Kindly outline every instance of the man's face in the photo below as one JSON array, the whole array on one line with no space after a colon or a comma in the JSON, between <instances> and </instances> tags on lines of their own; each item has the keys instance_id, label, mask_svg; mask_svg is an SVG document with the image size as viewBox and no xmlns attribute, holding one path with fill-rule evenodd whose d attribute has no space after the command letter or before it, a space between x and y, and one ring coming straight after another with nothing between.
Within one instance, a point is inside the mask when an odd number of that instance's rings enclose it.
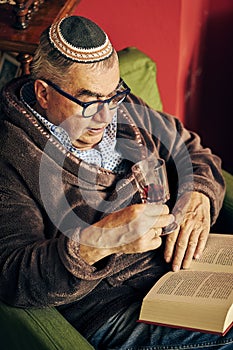
<instances>
[{"instance_id":1,"label":"man's face","mask_svg":"<svg viewBox=\"0 0 233 350\"><path fill-rule=\"evenodd\" d=\"M56 125L61 125L68 133L71 139L72 144L79 149L90 149L100 142L102 138L104 130L111 121L116 110L109 110L108 105L104 103L104 107L101 110L91 117L85 119L82 115L82 107L60 94L51 87L45 84L47 93L46 94L47 102L45 106L43 106L47 119ZM119 72L119 66L117 60L111 68L95 68L87 64L78 64L77 67L73 67L71 72L69 74L68 84L60 86L63 90L71 94L76 98L83 102L88 102L96 100L103 100L109 98L114 95L120 79Z\"/></svg>"}]
</instances>

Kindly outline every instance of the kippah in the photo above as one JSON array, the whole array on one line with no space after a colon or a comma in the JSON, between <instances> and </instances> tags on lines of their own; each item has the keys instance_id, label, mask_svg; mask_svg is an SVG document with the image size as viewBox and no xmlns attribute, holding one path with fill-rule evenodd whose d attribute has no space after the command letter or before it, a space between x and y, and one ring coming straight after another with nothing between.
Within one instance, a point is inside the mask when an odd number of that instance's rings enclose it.
<instances>
[{"instance_id":1,"label":"kippah","mask_svg":"<svg viewBox=\"0 0 233 350\"><path fill-rule=\"evenodd\" d=\"M49 29L49 39L54 48L67 58L73 61L83 63L90 63L104 60L111 56L113 49L112 45L106 33L97 25L89 19L79 16L68 16L52 24Z\"/></svg>"}]
</instances>

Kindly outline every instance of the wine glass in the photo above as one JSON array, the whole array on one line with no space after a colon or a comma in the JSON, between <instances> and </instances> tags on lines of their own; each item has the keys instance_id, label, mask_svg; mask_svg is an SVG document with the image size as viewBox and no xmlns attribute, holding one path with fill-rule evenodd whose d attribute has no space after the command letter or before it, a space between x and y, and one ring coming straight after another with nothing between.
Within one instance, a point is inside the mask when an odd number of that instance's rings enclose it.
<instances>
[{"instance_id":1,"label":"wine glass","mask_svg":"<svg viewBox=\"0 0 233 350\"><path fill-rule=\"evenodd\" d=\"M170 196L169 187L165 163L163 159L160 158L155 160L150 158L150 160L146 159L140 161L136 163L132 166L132 172L134 176L137 187L141 197L142 203L152 203L165 204L169 200ZM167 226L163 228L161 236L166 235L174 231L178 226L175 221Z\"/></svg>"}]
</instances>

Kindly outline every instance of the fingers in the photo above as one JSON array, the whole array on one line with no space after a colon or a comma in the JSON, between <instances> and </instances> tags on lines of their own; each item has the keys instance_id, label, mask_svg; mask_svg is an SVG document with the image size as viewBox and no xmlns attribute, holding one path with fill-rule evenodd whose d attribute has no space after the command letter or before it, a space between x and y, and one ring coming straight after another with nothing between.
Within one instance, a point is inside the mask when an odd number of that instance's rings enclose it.
<instances>
[{"instance_id":1,"label":"fingers","mask_svg":"<svg viewBox=\"0 0 233 350\"><path fill-rule=\"evenodd\" d=\"M206 227L196 227L190 226L189 230L186 225L180 227L173 233L167 236L165 247L164 256L166 262L172 262L172 267L173 271L178 271L182 267L186 269L189 268L193 258L199 258L203 252L208 236L210 230Z\"/></svg>"},{"instance_id":2,"label":"fingers","mask_svg":"<svg viewBox=\"0 0 233 350\"><path fill-rule=\"evenodd\" d=\"M155 227L150 230L150 231L154 232L153 233L154 238L161 237L162 232L162 228L157 228Z\"/></svg>"},{"instance_id":3,"label":"fingers","mask_svg":"<svg viewBox=\"0 0 233 350\"><path fill-rule=\"evenodd\" d=\"M156 249L162 244L162 240L160 236L162 229L160 228L155 228L157 229L151 228L153 229L149 230L147 234L140 238L139 244L140 243L141 245L143 241L144 244L146 249L148 250L152 250ZM150 247L150 249L147 248Z\"/></svg>"},{"instance_id":4,"label":"fingers","mask_svg":"<svg viewBox=\"0 0 233 350\"><path fill-rule=\"evenodd\" d=\"M169 214L169 209L167 205L162 205L154 203L149 203L151 204L142 204L143 215L150 216L157 216L162 215Z\"/></svg>"},{"instance_id":5,"label":"fingers","mask_svg":"<svg viewBox=\"0 0 233 350\"><path fill-rule=\"evenodd\" d=\"M164 257L166 262L169 263L171 262L173 256L173 252L174 252L177 239L180 230L180 226L178 226L178 228L173 232L169 234L166 238L165 248L164 253Z\"/></svg>"},{"instance_id":6,"label":"fingers","mask_svg":"<svg viewBox=\"0 0 233 350\"><path fill-rule=\"evenodd\" d=\"M149 217L154 217L155 219L153 226L154 227L161 228L169 225L174 222L175 218L174 215L169 213L169 209L167 205L159 205L155 203L152 203L148 204L143 204L145 205L145 209L143 213L144 217L146 216Z\"/></svg>"},{"instance_id":7,"label":"fingers","mask_svg":"<svg viewBox=\"0 0 233 350\"><path fill-rule=\"evenodd\" d=\"M142 204L141 206L135 207L137 214L136 218L130 220L130 217L126 217L129 222L127 225L128 232L127 234L129 237L132 232L132 238L136 239L148 232L152 228L161 228L168 225L175 220L173 214L168 214L169 210L166 205L150 204Z\"/></svg>"},{"instance_id":8,"label":"fingers","mask_svg":"<svg viewBox=\"0 0 233 350\"><path fill-rule=\"evenodd\" d=\"M191 231L189 234L187 231L187 229L183 230L181 230L179 237L178 236L177 243L175 249L174 257L172 265L173 271L178 271L181 267L185 268L189 268L195 252L197 244L198 244L199 234L198 230Z\"/></svg>"},{"instance_id":9,"label":"fingers","mask_svg":"<svg viewBox=\"0 0 233 350\"><path fill-rule=\"evenodd\" d=\"M121 252L126 253L124 254L141 253L146 252L148 251L157 249L162 243L162 239L156 234L160 234L161 229L150 229L145 235L136 240L132 243L130 243L121 247Z\"/></svg>"},{"instance_id":10,"label":"fingers","mask_svg":"<svg viewBox=\"0 0 233 350\"><path fill-rule=\"evenodd\" d=\"M183 233L177 241L174 257L172 265L173 270L176 271L180 269L182 267L186 269L189 268L193 258L196 257L200 257L202 253L206 243L208 236L209 232L210 231L205 229L203 230L199 228L200 229L193 229L190 234L191 235L187 235Z\"/></svg>"},{"instance_id":11,"label":"fingers","mask_svg":"<svg viewBox=\"0 0 233 350\"><path fill-rule=\"evenodd\" d=\"M207 230L208 232L204 232L200 234L197 246L196 247L195 254L194 252L194 257L195 259L199 259L202 254L203 251L206 245L207 239L208 239L209 231L210 230Z\"/></svg>"},{"instance_id":12,"label":"fingers","mask_svg":"<svg viewBox=\"0 0 233 350\"><path fill-rule=\"evenodd\" d=\"M183 251L181 251L181 255L179 257L179 249L177 250L177 254L176 259L174 259L173 265L173 269L175 269L179 270L181 266L181 264L184 269L188 269L189 268L194 256L195 251L197 246L199 237L197 237L197 231L195 231L191 233L189 238ZM178 246L179 248L179 244L178 242Z\"/></svg>"},{"instance_id":13,"label":"fingers","mask_svg":"<svg viewBox=\"0 0 233 350\"><path fill-rule=\"evenodd\" d=\"M155 217L154 223L153 226L155 228L161 228L168 226L172 223L174 222L174 216L171 214L165 214L167 215L162 215L158 217ZM161 230L161 235L162 233L162 229Z\"/></svg>"},{"instance_id":14,"label":"fingers","mask_svg":"<svg viewBox=\"0 0 233 350\"><path fill-rule=\"evenodd\" d=\"M172 267L173 271L178 271L181 267L185 268L189 268L193 258L199 258L203 251L209 234L210 226L210 208L209 199L204 195L194 191L190 196L188 204L185 208L185 212L179 207L180 211L178 212L182 213L183 218L180 222L180 226L172 233L168 235L166 239L164 255L165 261L170 263L172 260Z\"/></svg>"}]
</instances>

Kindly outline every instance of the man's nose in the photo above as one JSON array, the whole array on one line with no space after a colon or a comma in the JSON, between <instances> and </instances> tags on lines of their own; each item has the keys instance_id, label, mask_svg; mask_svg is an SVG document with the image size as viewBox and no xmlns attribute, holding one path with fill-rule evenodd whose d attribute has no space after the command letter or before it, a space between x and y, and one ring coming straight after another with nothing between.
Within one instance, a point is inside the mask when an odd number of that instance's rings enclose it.
<instances>
[{"instance_id":1,"label":"man's nose","mask_svg":"<svg viewBox=\"0 0 233 350\"><path fill-rule=\"evenodd\" d=\"M94 120L98 122L107 123L111 122L112 118L114 114L114 111L109 109L109 107L107 103L104 103L100 111L97 112L93 117Z\"/></svg>"}]
</instances>

